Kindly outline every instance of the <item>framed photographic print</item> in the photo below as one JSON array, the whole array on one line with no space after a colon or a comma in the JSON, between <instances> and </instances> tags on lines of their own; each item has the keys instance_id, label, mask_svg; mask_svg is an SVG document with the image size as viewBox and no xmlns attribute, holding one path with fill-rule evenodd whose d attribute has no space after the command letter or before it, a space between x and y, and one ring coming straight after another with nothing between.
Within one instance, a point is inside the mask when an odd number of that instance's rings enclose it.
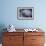
<instances>
[{"instance_id":1,"label":"framed photographic print","mask_svg":"<svg viewBox=\"0 0 46 46\"><path fill-rule=\"evenodd\" d=\"M34 8L32 7L18 7L17 10L17 18L20 20L33 20L34 18Z\"/></svg>"}]
</instances>

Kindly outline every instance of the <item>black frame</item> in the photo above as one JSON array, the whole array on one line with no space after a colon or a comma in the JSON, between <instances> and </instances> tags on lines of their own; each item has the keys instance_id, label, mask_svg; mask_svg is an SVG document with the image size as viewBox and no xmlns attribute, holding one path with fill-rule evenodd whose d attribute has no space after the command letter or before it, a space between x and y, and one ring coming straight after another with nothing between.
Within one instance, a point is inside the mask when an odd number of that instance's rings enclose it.
<instances>
[{"instance_id":1,"label":"black frame","mask_svg":"<svg viewBox=\"0 0 46 46\"><path fill-rule=\"evenodd\" d=\"M17 10L17 19L22 20L33 20L34 18L34 7L18 7ZM29 13L26 13L28 15L23 14L25 11ZM30 11L31 12L29 12L29 11ZM30 14L30 15L29 16L29 14Z\"/></svg>"}]
</instances>

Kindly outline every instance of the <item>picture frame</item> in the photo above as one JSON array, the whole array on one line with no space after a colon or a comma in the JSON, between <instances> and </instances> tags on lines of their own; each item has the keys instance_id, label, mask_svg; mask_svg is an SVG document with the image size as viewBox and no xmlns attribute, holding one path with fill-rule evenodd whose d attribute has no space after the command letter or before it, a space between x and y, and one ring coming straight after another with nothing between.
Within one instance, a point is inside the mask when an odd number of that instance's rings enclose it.
<instances>
[{"instance_id":1,"label":"picture frame","mask_svg":"<svg viewBox=\"0 0 46 46\"><path fill-rule=\"evenodd\" d=\"M22 20L33 20L34 18L34 7L18 7L17 10L17 19Z\"/></svg>"}]
</instances>

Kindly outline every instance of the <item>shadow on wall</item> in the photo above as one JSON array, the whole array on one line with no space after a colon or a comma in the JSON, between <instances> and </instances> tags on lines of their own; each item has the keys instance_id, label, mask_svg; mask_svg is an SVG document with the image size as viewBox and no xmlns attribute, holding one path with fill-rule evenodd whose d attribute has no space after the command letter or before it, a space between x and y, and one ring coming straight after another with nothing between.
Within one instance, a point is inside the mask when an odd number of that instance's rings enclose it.
<instances>
[{"instance_id":1,"label":"shadow on wall","mask_svg":"<svg viewBox=\"0 0 46 46\"><path fill-rule=\"evenodd\" d=\"M0 43L2 43L2 40L3 32L6 32L6 28L5 30L3 29L7 27L3 24L0 24Z\"/></svg>"}]
</instances>

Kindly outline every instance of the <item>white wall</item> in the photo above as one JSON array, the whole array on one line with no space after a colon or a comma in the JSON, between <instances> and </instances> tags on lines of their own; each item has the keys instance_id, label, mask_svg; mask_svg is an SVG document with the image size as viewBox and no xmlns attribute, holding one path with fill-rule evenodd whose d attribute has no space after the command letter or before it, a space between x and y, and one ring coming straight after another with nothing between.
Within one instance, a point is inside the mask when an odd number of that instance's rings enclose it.
<instances>
[{"instance_id":1,"label":"white wall","mask_svg":"<svg viewBox=\"0 0 46 46\"><path fill-rule=\"evenodd\" d=\"M29 28L34 27L39 27L43 29L45 32L46 30L46 20L45 22L46 18L46 7L45 3L46 5L46 0L2 0L0 1L1 3L1 11L0 20L0 24L4 24L6 26L10 24L12 24L17 28L28 28L31 27ZM17 8L19 7L34 7L34 20L18 20L17 17Z\"/></svg>"}]
</instances>

